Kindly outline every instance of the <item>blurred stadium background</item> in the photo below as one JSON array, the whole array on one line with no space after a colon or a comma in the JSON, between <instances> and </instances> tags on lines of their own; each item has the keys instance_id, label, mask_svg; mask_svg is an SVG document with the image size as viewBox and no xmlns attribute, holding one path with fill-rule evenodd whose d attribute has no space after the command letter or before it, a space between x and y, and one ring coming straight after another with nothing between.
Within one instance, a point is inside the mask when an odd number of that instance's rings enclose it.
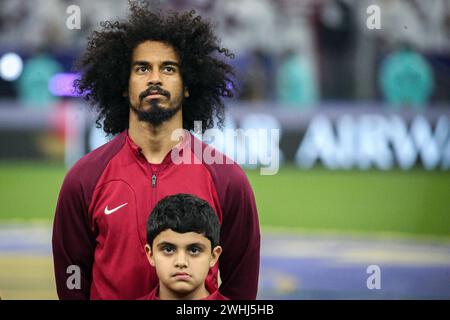
<instances>
[{"instance_id":1,"label":"blurred stadium background","mask_svg":"<svg viewBox=\"0 0 450 320\"><path fill-rule=\"evenodd\" d=\"M261 175L259 168L266 166L264 152L253 138L243 139L247 152L257 155L259 166L244 165L255 192L263 235L259 299L450 299L450 0L346 0L168 0L159 2L162 7L181 9L195 8L200 14L214 21L223 45L237 54L232 63L236 68L239 92L235 98L226 102L228 109L227 128L279 129L280 137L271 150L279 151L281 165L275 175ZM44 0L0 0L0 295L2 299L56 299L50 243L52 219L60 186L67 170L77 159L106 140L94 126L94 113L71 91L71 82L77 77L72 68L73 62L83 51L88 34L104 20L126 17L127 2L123 0ZM367 280L371 275L366 269L372 265L380 266L381 289L368 289ZM215 141L218 147L225 147L226 141ZM77 7L81 18L77 29Z\"/></svg>"}]
</instances>

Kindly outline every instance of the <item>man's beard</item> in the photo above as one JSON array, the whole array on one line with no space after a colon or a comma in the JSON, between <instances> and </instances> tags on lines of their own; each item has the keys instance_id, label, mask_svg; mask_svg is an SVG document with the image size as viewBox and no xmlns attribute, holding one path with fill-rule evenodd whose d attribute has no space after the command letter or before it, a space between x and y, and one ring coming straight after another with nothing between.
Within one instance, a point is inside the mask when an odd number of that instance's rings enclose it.
<instances>
[{"instance_id":1,"label":"man's beard","mask_svg":"<svg viewBox=\"0 0 450 320\"><path fill-rule=\"evenodd\" d=\"M152 99L150 102L150 110L143 110L142 106L144 98L151 94L150 93L155 91L160 94L164 96L169 100L171 96L169 92L164 90L158 86L151 86L139 95L140 107L139 109L130 104L131 109L137 114L139 121L143 121L151 124L154 126L159 126L164 122L170 119L181 109L182 103L181 103L176 107L165 109L160 107L158 99Z\"/></svg>"},{"instance_id":2,"label":"man's beard","mask_svg":"<svg viewBox=\"0 0 450 320\"><path fill-rule=\"evenodd\" d=\"M160 107L157 99L150 100L150 109L148 110L137 109L137 108L131 105L130 106L137 115L138 116L138 120L152 124L154 126L158 126L172 118L181 108L181 102L177 107L166 109Z\"/></svg>"}]
</instances>

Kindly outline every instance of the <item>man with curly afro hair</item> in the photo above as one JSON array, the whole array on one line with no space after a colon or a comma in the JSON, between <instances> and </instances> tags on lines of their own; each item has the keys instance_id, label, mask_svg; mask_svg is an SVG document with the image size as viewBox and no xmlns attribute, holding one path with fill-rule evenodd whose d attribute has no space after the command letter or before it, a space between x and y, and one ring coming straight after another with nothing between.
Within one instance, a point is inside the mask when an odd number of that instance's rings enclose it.
<instances>
[{"instance_id":1,"label":"man with curly afro hair","mask_svg":"<svg viewBox=\"0 0 450 320\"><path fill-rule=\"evenodd\" d=\"M218 291L231 299L255 299L257 294L260 254L260 234L257 210L252 189L244 172L236 163L194 137L190 132L194 127L194 120L201 124L202 131L217 125L221 126L224 119L223 97L231 97L234 88L232 67L221 59L233 56L220 46L209 22L203 20L193 11L181 13L153 10L143 1L130 1L130 15L126 21L107 21L101 24L102 29L92 33L85 53L77 63L82 76L75 84L77 90L98 112L97 124L114 137L111 141L81 158L68 172L61 188L54 219L52 244L57 291L60 299L136 299L152 291L158 284L158 279L154 268L149 268L144 248L146 243L146 220L159 199L178 193L189 193L208 202L217 214L220 224L220 240L223 250L220 260L208 273L205 283L208 292ZM205 155L209 155L214 161L203 161Z\"/></svg>"}]
</instances>

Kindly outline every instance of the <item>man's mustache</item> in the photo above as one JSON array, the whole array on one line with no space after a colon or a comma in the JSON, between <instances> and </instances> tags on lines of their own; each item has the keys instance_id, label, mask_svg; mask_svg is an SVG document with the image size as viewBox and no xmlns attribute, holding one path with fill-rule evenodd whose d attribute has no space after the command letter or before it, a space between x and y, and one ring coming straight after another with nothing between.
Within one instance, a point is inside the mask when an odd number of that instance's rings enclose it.
<instances>
[{"instance_id":1,"label":"man's mustache","mask_svg":"<svg viewBox=\"0 0 450 320\"><path fill-rule=\"evenodd\" d=\"M144 100L143 99L151 94L158 94L168 97L166 98L170 98L170 93L167 91L163 89L158 86L151 86L146 89L146 90L142 92L139 96L140 101Z\"/></svg>"}]
</instances>

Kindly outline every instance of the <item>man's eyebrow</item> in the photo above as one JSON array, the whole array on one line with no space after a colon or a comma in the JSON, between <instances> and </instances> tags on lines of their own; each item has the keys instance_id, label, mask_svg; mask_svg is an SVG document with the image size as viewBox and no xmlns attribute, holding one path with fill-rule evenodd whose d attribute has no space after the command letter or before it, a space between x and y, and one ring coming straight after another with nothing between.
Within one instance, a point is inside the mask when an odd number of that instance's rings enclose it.
<instances>
[{"instance_id":1,"label":"man's eyebrow","mask_svg":"<svg viewBox=\"0 0 450 320\"><path fill-rule=\"evenodd\" d=\"M160 65L164 66L168 66L167 65L179 67L179 63L175 61L165 61Z\"/></svg>"},{"instance_id":2,"label":"man's eyebrow","mask_svg":"<svg viewBox=\"0 0 450 320\"><path fill-rule=\"evenodd\" d=\"M134 61L132 64L132 66L136 66L137 65L142 66L146 66L150 65L150 63L146 61Z\"/></svg>"},{"instance_id":3,"label":"man's eyebrow","mask_svg":"<svg viewBox=\"0 0 450 320\"><path fill-rule=\"evenodd\" d=\"M149 66L151 63L147 61L143 61L139 60L138 61L134 61L132 64L132 66ZM166 61L164 61L160 64L163 66L165 66L169 65L179 67L179 63L175 61L171 61L170 60Z\"/></svg>"}]
</instances>

